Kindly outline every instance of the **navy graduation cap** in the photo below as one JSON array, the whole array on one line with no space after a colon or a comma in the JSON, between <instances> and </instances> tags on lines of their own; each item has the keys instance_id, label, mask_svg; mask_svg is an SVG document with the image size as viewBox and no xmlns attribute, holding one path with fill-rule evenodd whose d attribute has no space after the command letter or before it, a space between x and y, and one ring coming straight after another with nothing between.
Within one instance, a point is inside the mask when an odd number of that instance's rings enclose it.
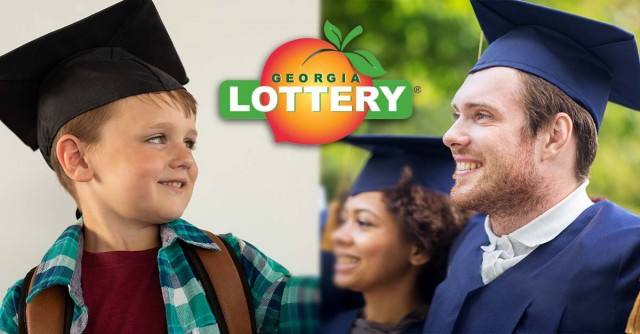
<instances>
[{"instance_id":1,"label":"navy graduation cap","mask_svg":"<svg viewBox=\"0 0 640 334\"><path fill-rule=\"evenodd\" d=\"M521 1L497 1L471 0L476 16L485 35L490 44L470 73L496 66L512 67L538 76L555 85L590 112L599 130L608 100L640 112L640 63L636 41L634 35L615 26L553 9Z\"/></svg>"},{"instance_id":2,"label":"navy graduation cap","mask_svg":"<svg viewBox=\"0 0 640 334\"><path fill-rule=\"evenodd\" d=\"M448 195L454 183L452 176L455 170L455 164L450 149L443 144L441 137L408 136L392 135L352 135L344 138L340 141L371 151L371 155L353 185L349 195L353 196L361 192L378 191L397 185L401 178L404 166L410 166L413 172L413 180L430 190Z\"/></svg>"},{"instance_id":3,"label":"navy graduation cap","mask_svg":"<svg viewBox=\"0 0 640 334\"><path fill-rule=\"evenodd\" d=\"M89 17L30 42L0 57L0 118L23 142L34 150L39 148L49 166L53 139L64 124L79 115L102 105L130 96L159 91L167 91L181 88L188 80L178 55L153 3L149 0L125 0Z\"/></svg>"}]
</instances>

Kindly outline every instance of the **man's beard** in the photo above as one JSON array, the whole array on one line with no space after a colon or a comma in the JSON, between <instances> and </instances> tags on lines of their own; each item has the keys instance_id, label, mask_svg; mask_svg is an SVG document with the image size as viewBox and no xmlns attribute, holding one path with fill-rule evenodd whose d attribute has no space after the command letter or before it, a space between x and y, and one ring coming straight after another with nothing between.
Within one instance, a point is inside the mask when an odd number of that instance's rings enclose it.
<instances>
[{"instance_id":1,"label":"man's beard","mask_svg":"<svg viewBox=\"0 0 640 334\"><path fill-rule=\"evenodd\" d=\"M475 182L476 186L472 189L461 190L462 186L456 182L451 192L451 201L460 207L489 215L493 217L505 217L520 216L537 208L547 192L542 186L542 178L535 169L535 165L531 158L533 154L533 144L524 144L522 149L526 151L518 155L528 160L518 159L493 161L489 165L485 159L485 164L482 168L492 168L483 170L483 178ZM464 151L459 154L466 155Z\"/></svg>"}]
</instances>

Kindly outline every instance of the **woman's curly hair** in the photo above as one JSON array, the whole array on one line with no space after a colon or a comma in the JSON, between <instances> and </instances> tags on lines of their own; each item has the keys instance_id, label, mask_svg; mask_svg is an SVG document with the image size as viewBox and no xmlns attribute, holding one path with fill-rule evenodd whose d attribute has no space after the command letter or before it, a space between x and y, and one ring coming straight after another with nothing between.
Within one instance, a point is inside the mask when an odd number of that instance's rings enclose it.
<instances>
[{"instance_id":1,"label":"woman's curly hair","mask_svg":"<svg viewBox=\"0 0 640 334\"><path fill-rule=\"evenodd\" d=\"M409 166L405 166L400 180L396 186L383 190L384 200L389 210L398 223L403 237L426 252L430 259L421 269L418 278L418 288L425 302L430 302L436 287L446 276L447 262L450 246L452 241L464 227L466 223L471 216L472 212L460 209L452 204L447 195L428 190L413 180L413 172Z\"/></svg>"}]
</instances>

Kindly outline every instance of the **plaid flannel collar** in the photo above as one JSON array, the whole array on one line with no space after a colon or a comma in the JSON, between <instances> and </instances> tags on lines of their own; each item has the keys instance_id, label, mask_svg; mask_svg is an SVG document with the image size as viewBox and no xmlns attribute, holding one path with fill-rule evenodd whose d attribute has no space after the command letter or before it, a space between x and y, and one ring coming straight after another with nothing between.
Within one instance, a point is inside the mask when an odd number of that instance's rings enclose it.
<instances>
[{"instance_id":1,"label":"plaid flannel collar","mask_svg":"<svg viewBox=\"0 0 640 334\"><path fill-rule=\"evenodd\" d=\"M77 264L82 262L83 238L83 221L81 217L76 224L69 227L65 230L46 253L36 270L34 283L26 302L29 302L40 292L54 285L68 285L72 296L78 306L83 307L84 303L80 286L80 277L81 269ZM160 235L163 249L170 246L178 239L198 247L220 251L219 246L214 242L202 231L184 220L180 218L160 226Z\"/></svg>"}]
</instances>

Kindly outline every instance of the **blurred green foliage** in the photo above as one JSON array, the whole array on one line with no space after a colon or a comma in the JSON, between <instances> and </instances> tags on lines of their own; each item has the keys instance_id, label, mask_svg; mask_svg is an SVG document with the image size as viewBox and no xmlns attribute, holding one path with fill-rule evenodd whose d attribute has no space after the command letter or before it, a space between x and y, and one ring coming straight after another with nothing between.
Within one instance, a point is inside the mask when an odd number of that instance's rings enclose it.
<instances>
[{"instance_id":1,"label":"blurred green foliage","mask_svg":"<svg viewBox=\"0 0 640 334\"><path fill-rule=\"evenodd\" d=\"M414 114L410 119L397 121L365 121L355 133L371 133L443 135L452 123L450 102L455 93L478 58L481 31L468 0L322 0L322 25L327 19L345 32L361 24L365 32L348 46L349 50L365 49L373 53L389 73L380 79L406 79L415 87L420 86L420 93L414 93ZM599 135L599 149L590 177L589 195L593 197L605 197L635 212L640 214L640 182L636 179L640 174L640 113L609 103ZM640 35L640 2L627 0L533 0L533 2L619 26L635 34ZM365 152L337 143L322 146L322 183L326 188L329 199L338 192L347 190L368 156Z\"/></svg>"}]
</instances>

